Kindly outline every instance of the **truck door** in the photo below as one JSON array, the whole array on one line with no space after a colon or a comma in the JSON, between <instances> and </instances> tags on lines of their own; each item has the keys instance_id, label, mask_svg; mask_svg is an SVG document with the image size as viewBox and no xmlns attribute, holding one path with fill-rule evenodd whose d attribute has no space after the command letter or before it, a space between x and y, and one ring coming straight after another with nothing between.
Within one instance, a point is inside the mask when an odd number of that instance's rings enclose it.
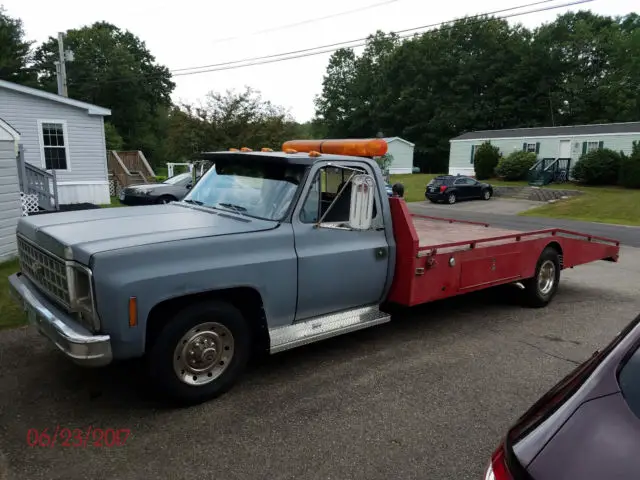
<instances>
[{"instance_id":1,"label":"truck door","mask_svg":"<svg viewBox=\"0 0 640 480\"><path fill-rule=\"evenodd\" d=\"M389 259L389 251L382 220L379 192L376 190L375 228L367 231L356 231L348 228L351 192L349 178L354 172L353 167L357 167L372 175L362 164L338 166L334 164L314 165L292 218L298 262L298 285L296 321L358 307L376 304L381 301L387 279ZM317 222L323 216L341 188L346 182L346 187L325 216L321 227L316 227Z\"/></svg>"}]
</instances>

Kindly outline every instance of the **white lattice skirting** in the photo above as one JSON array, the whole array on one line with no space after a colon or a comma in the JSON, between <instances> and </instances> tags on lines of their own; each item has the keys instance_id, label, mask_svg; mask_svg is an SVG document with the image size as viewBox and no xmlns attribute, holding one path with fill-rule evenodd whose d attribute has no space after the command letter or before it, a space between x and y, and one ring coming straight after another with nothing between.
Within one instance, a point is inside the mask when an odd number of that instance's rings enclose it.
<instances>
[{"instance_id":1,"label":"white lattice skirting","mask_svg":"<svg viewBox=\"0 0 640 480\"><path fill-rule=\"evenodd\" d=\"M118 182L116 180L110 179L109 182L109 192L111 197L116 196L117 196L122 188Z\"/></svg>"},{"instance_id":2,"label":"white lattice skirting","mask_svg":"<svg viewBox=\"0 0 640 480\"><path fill-rule=\"evenodd\" d=\"M39 208L38 195L36 194L25 194L21 191L20 195L22 212L22 216L27 216L31 213L38 212Z\"/></svg>"}]
</instances>

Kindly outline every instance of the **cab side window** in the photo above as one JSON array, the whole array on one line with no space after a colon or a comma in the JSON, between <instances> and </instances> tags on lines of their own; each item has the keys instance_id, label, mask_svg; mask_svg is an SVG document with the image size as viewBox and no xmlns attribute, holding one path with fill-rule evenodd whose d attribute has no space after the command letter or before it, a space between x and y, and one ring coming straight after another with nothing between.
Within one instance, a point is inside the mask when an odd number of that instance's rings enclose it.
<instances>
[{"instance_id":1,"label":"cab side window","mask_svg":"<svg viewBox=\"0 0 640 480\"><path fill-rule=\"evenodd\" d=\"M350 180L355 171L338 167L328 166L320 169L317 173L301 210L300 219L303 223L315 223L326 214L322 223L335 223L340 224L349 222L350 213L351 193L352 182ZM343 192L338 196L339 191Z\"/></svg>"}]
</instances>

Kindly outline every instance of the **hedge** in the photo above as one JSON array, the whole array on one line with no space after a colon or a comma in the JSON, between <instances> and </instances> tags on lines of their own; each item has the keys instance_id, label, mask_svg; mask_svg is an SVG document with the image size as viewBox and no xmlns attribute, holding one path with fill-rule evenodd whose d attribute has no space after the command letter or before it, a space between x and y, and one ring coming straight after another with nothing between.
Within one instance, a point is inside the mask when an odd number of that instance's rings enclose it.
<instances>
[{"instance_id":1,"label":"hedge","mask_svg":"<svg viewBox=\"0 0 640 480\"><path fill-rule=\"evenodd\" d=\"M500 159L500 154L499 149L488 142L485 142L476 150L474 158L474 165L475 175L478 180L488 179L492 177Z\"/></svg>"},{"instance_id":2,"label":"hedge","mask_svg":"<svg viewBox=\"0 0 640 480\"><path fill-rule=\"evenodd\" d=\"M534 152L516 151L501 159L495 169L495 173L499 177L509 181L524 180L526 179L530 168L536 163L537 157Z\"/></svg>"}]
</instances>

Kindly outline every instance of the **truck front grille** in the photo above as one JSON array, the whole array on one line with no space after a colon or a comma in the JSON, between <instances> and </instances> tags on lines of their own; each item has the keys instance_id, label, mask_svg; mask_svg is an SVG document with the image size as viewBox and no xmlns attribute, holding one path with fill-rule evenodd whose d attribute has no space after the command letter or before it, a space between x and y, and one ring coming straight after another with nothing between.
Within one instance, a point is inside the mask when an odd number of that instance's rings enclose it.
<instances>
[{"instance_id":1,"label":"truck front grille","mask_svg":"<svg viewBox=\"0 0 640 480\"><path fill-rule=\"evenodd\" d=\"M17 239L20 264L22 273L43 290L43 292L67 308L70 306L70 298L66 265L64 261L49 253L18 237Z\"/></svg>"}]
</instances>

